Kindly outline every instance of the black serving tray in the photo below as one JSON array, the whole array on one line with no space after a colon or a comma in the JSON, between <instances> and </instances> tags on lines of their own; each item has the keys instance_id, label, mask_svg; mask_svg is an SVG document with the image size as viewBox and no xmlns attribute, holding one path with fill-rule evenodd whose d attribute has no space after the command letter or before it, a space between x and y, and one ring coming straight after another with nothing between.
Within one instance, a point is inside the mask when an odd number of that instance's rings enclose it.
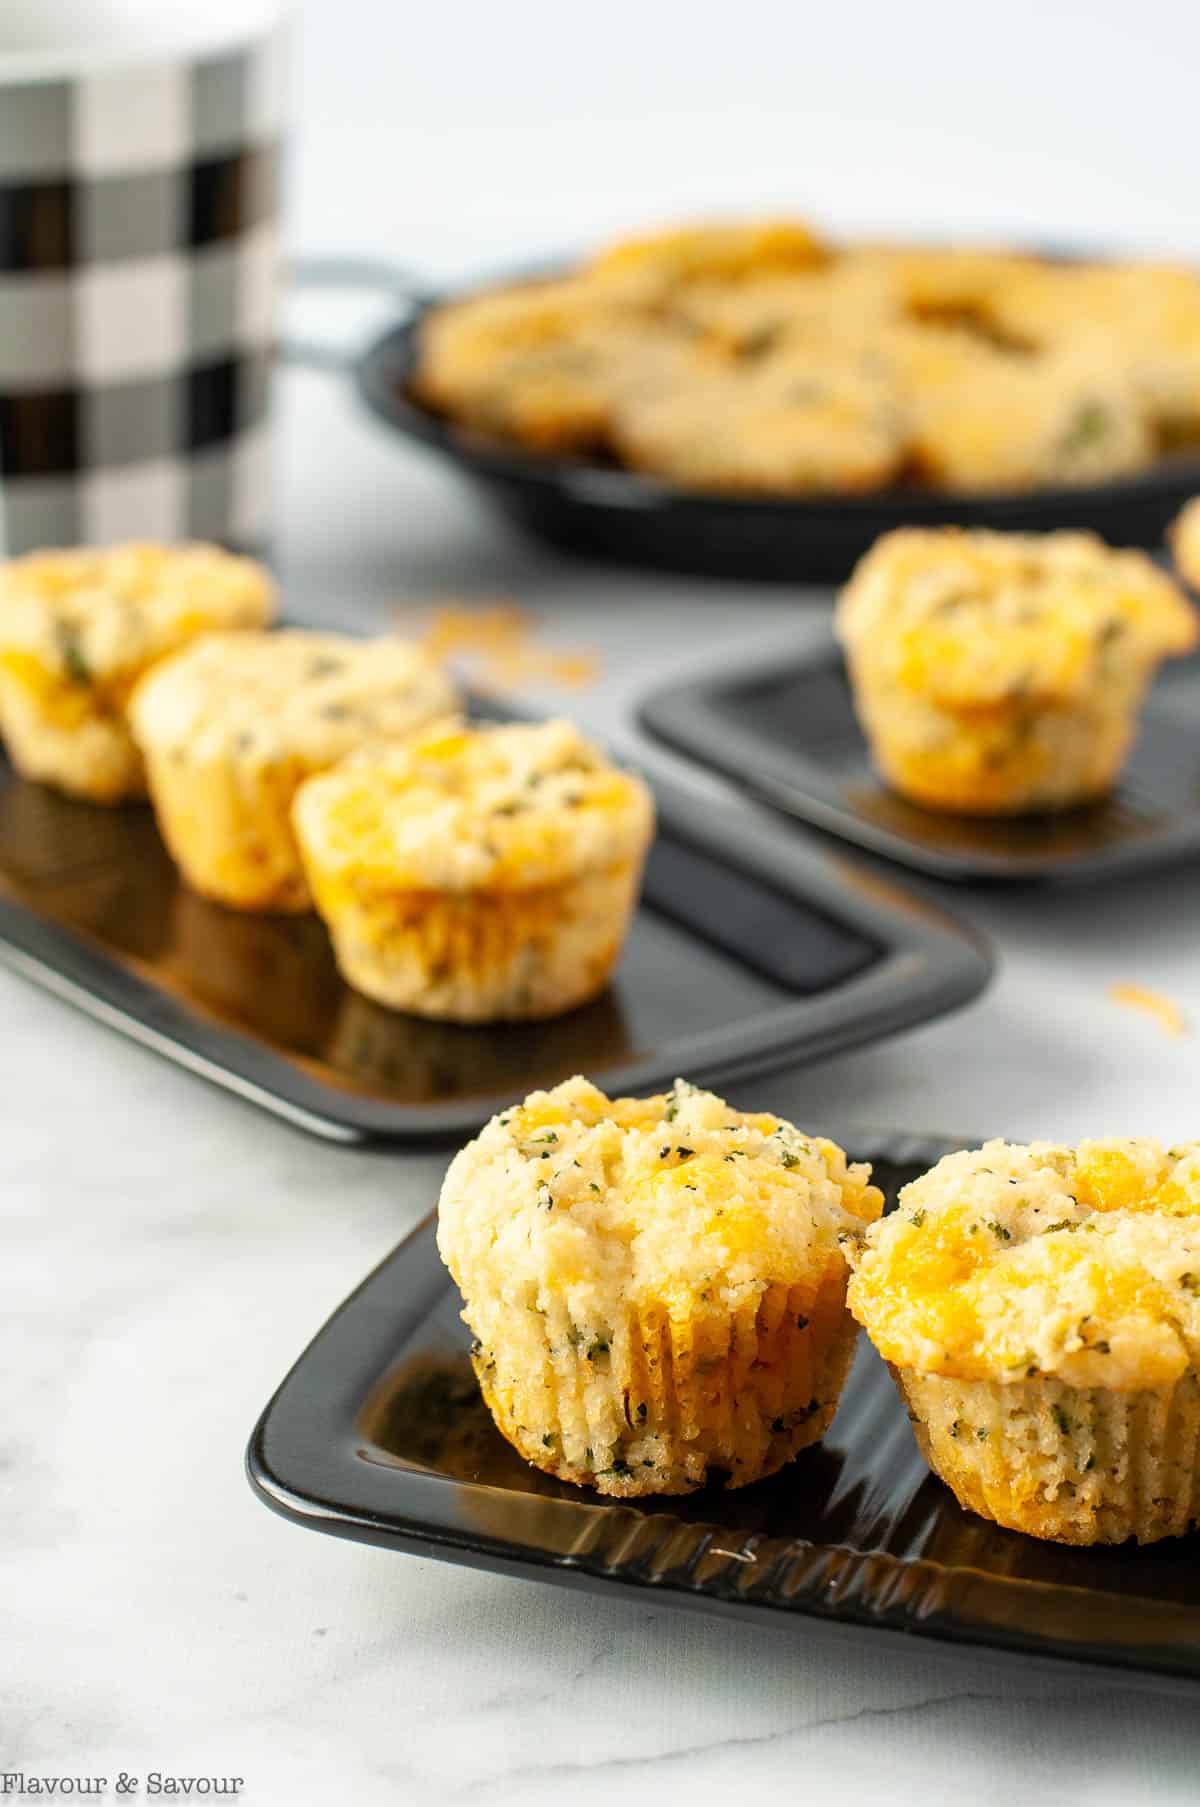
<instances>
[{"instance_id":1,"label":"black serving tray","mask_svg":"<svg viewBox=\"0 0 1200 1807\"><path fill-rule=\"evenodd\" d=\"M1140 735L1119 786L1109 799L1079 809L1011 819L946 815L920 808L892 792L876 774L856 719L841 654L831 642L820 642L801 653L721 668L653 692L638 708L638 723L652 736L726 776L762 800L809 824L925 873L950 880L1089 880L1200 852L1200 656L1165 668L1145 708Z\"/></svg>"},{"instance_id":2,"label":"black serving tray","mask_svg":"<svg viewBox=\"0 0 1200 1807\"><path fill-rule=\"evenodd\" d=\"M429 1022L383 1009L343 985L319 919L242 915L209 903L182 885L145 806L106 811L19 780L0 759L0 960L139 1042L312 1131L344 1141L431 1136L473 1129L512 1099L582 1071L602 1083L636 1091L669 1082L678 1072L709 1084L820 1056L903 1029L965 1003L986 985L992 964L978 942L940 913L820 849L793 846L765 826L666 787L656 787L659 823L642 901L614 981L598 1000L557 1020L527 1025L460 1026Z\"/></svg>"},{"instance_id":3,"label":"black serving tray","mask_svg":"<svg viewBox=\"0 0 1200 1807\"><path fill-rule=\"evenodd\" d=\"M1200 1536L1137 1547L1071 1549L1008 1532L963 1510L920 1459L903 1409L881 1362L863 1338L845 1395L828 1436L771 1480L737 1492L710 1490L682 1499L614 1503L530 1469L495 1430L473 1379L458 1294L437 1255L432 1216L359 1287L312 1342L264 1412L247 1451L250 1482L264 1503L297 1523L347 1538L478 1567L734 1617L810 1639L814 1618L931 1644L1106 1666L1162 1685L1200 1682ZM862 1133L842 1137L854 1157L871 1159L891 1204L898 1189L960 1142Z\"/></svg>"}]
</instances>

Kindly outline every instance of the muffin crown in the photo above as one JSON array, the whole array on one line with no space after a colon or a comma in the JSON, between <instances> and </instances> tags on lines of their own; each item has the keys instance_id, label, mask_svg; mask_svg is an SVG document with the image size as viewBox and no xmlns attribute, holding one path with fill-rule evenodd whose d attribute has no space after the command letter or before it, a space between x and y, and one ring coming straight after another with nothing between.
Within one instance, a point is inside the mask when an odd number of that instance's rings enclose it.
<instances>
[{"instance_id":1,"label":"muffin crown","mask_svg":"<svg viewBox=\"0 0 1200 1807\"><path fill-rule=\"evenodd\" d=\"M1016 1382L1043 1374L1080 1386L1128 1390L1169 1384L1200 1360L1200 1143L1171 1148L1142 1139L1083 1142L1075 1149L1042 1142L1023 1148L998 1141L948 1157L903 1191L896 1213L867 1232L853 1259L850 1307L886 1360L930 1374Z\"/></svg>"},{"instance_id":2,"label":"muffin crown","mask_svg":"<svg viewBox=\"0 0 1200 1807\"><path fill-rule=\"evenodd\" d=\"M541 1304L565 1292L581 1321L597 1321L607 1304L655 1301L682 1315L734 1308L748 1291L805 1280L832 1260L840 1266L839 1243L877 1216L883 1202L865 1166L849 1166L841 1149L772 1116L739 1114L713 1095L678 1080L670 1093L646 1099L612 1099L578 1077L495 1118L450 1166L440 1202L439 1244L454 1274L486 1250L496 1282L514 1302Z\"/></svg>"},{"instance_id":3,"label":"muffin crown","mask_svg":"<svg viewBox=\"0 0 1200 1807\"><path fill-rule=\"evenodd\" d=\"M899 688L923 694L944 706L968 711L1021 707L1033 702L1069 702L1099 683L1192 648L1197 638L1196 616L1178 587L1141 552L1111 550L1092 534L1062 532L1039 536L956 529L903 529L883 536L860 562L838 603L837 633L849 652L884 666Z\"/></svg>"},{"instance_id":4,"label":"muffin crown","mask_svg":"<svg viewBox=\"0 0 1200 1807\"><path fill-rule=\"evenodd\" d=\"M552 883L642 856L653 830L653 803L641 780L616 768L569 723L558 721L532 726L475 727L447 722L383 753L367 752L302 787L296 802L296 824L312 856L331 874L376 876L393 886L461 891L488 888L514 891Z\"/></svg>"},{"instance_id":5,"label":"muffin crown","mask_svg":"<svg viewBox=\"0 0 1200 1807\"><path fill-rule=\"evenodd\" d=\"M33 554L0 567L0 659L29 661L71 683L102 681L130 674L205 629L250 628L265 625L275 610L275 588L261 565L209 545L164 546L133 544L105 550L84 549Z\"/></svg>"},{"instance_id":6,"label":"muffin crown","mask_svg":"<svg viewBox=\"0 0 1200 1807\"><path fill-rule=\"evenodd\" d=\"M149 750L178 753L194 762L231 757L250 762L294 758L311 766L329 765L372 738L384 739L408 733L451 711L458 701L454 686L422 648L399 639L360 640L345 636L293 630L273 633L208 635L157 666L137 688L131 712L135 732Z\"/></svg>"},{"instance_id":7,"label":"muffin crown","mask_svg":"<svg viewBox=\"0 0 1200 1807\"><path fill-rule=\"evenodd\" d=\"M713 278L736 281L781 271L790 271L824 263L831 254L813 229L796 219L782 218L753 221L701 224L671 228L622 239L597 254L586 268L599 278L657 277L668 287L698 279Z\"/></svg>"}]
</instances>

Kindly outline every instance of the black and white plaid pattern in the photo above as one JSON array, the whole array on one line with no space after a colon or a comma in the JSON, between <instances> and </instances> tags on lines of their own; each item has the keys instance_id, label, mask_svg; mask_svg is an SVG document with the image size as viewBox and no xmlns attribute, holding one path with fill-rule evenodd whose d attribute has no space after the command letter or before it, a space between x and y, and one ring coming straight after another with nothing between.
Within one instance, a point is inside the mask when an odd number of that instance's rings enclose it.
<instances>
[{"instance_id":1,"label":"black and white plaid pattern","mask_svg":"<svg viewBox=\"0 0 1200 1807\"><path fill-rule=\"evenodd\" d=\"M10 556L38 546L199 537L250 547L264 539L269 481L266 428L278 271L277 194L284 44L277 32L252 44L199 61L139 66L70 80L37 82L0 89L0 533Z\"/></svg>"}]
</instances>

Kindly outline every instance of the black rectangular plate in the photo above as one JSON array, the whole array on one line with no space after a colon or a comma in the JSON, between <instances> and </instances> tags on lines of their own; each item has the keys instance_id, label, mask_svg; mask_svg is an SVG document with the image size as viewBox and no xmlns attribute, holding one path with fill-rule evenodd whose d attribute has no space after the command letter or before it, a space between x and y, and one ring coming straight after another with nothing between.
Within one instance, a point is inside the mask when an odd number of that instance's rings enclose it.
<instances>
[{"instance_id":1,"label":"black rectangular plate","mask_svg":"<svg viewBox=\"0 0 1200 1807\"><path fill-rule=\"evenodd\" d=\"M1200 657L1166 668L1145 709L1141 733L1119 787L1110 798L1079 810L1004 820L945 815L922 809L889 790L876 775L855 716L841 656L832 644L820 644L799 656L780 655L663 688L642 701L637 718L647 733L731 779L756 796L815 827L941 879L1080 881L1146 866L1200 851Z\"/></svg>"},{"instance_id":2,"label":"black rectangular plate","mask_svg":"<svg viewBox=\"0 0 1200 1807\"><path fill-rule=\"evenodd\" d=\"M1200 1535L1146 1547L1074 1549L1027 1538L966 1513L924 1464L885 1368L863 1338L845 1395L828 1436L772 1479L739 1491L708 1490L684 1499L614 1503L529 1468L495 1430L473 1378L458 1294L437 1255L432 1216L365 1281L316 1337L264 1412L247 1451L250 1482L266 1504L301 1525L385 1547L601 1591L614 1589L810 1636L812 1619L1035 1658L1103 1665L1163 1684L1200 1682ZM898 1189L959 1142L864 1132L842 1138L853 1155L871 1160L891 1204Z\"/></svg>"},{"instance_id":3,"label":"black rectangular plate","mask_svg":"<svg viewBox=\"0 0 1200 1807\"><path fill-rule=\"evenodd\" d=\"M527 1025L460 1026L425 1021L382 1009L343 985L319 919L242 915L208 903L181 884L146 807L101 810L21 781L0 760L0 960L129 1036L310 1130L341 1140L435 1136L474 1128L512 1099L580 1072L625 1090L651 1089L680 1073L709 1084L829 1054L926 1020L967 1001L985 986L991 963L977 942L940 913L824 851L787 846L787 837L684 793L657 787L660 830L648 864L644 895L614 981L598 1000L557 1020Z\"/></svg>"}]
</instances>

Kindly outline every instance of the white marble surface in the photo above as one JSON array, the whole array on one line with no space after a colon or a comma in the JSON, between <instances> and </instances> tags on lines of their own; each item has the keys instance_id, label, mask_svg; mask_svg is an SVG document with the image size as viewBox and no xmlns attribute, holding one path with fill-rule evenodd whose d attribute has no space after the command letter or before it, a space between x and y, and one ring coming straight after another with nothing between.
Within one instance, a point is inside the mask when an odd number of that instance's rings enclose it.
<instances>
[{"instance_id":1,"label":"white marble surface","mask_svg":"<svg viewBox=\"0 0 1200 1807\"><path fill-rule=\"evenodd\" d=\"M240 1472L244 1441L262 1403L323 1317L429 1206L445 1156L352 1153L315 1143L119 1040L9 976L0 974L0 1209L4 1222L0 1379L0 1768L30 1775L240 1775L254 1807L323 1803L725 1801L728 1797L994 1803L1194 1802L1200 1733L1186 1704L1118 1685L842 1640L815 1627L806 1641L341 1544L285 1525L255 1503ZM959 894L955 905L995 938L1003 964L990 994L964 1014L886 1045L754 1087L753 1095L816 1126L834 1116L961 1132L1072 1135L1106 1129L1195 1135L1200 1021L1200 869L1196 866L1086 895ZM627 698L683 662L803 634L803 611L792 595L598 574L530 551L473 510L441 471L390 446L331 379L294 373L282 385L281 553L296 612L379 622L392 602L450 590L473 597L512 591L545 613L553 637L605 651L605 681L577 701L580 715L623 740ZM407 39L388 7L311 5L303 93L314 127L300 162L299 235L306 248L370 248L376 202L390 237L429 268L504 249L506 217L532 241L640 210L635 166L617 131L624 105L643 151L649 77L617 83L611 36L635 9L607 8L589 112L538 93L564 149L558 176L516 129L499 145L497 171L527 178L506 214L493 187L467 230L468 157L420 129L462 84L449 56L451 8ZM1003 33L998 62L976 78L980 124L955 185L936 190L926 216L964 217L981 186L990 216L1081 206L1088 223L1178 233L1192 199L1171 159L1179 110L1143 106L1122 167L1089 105L1075 144L1034 79L1022 145L998 152L1004 80L1016 92L1017 71ZM1159 36L1168 8L1148 6L1146 30L1118 39L1116 6L1089 10L1106 61L1088 77L1107 105L1127 58L1138 80L1181 80ZM549 8L516 6L511 43L483 26L459 114L469 154L501 104L480 67L518 67L524 25L548 25ZM686 190L717 164L677 85L668 124L696 157L657 169L651 197ZM1194 1030L1180 1041L1107 999L1114 978L1162 987L1187 1010ZM849 210L897 218L913 209L904 183L875 190L853 158L841 190ZM762 57L769 106L738 115L762 155L786 141L786 91ZM824 47L820 120L846 148L833 53ZM914 164L931 169L944 148L914 125ZM606 120L617 148L616 175L604 186L598 149ZM733 88L751 96L751 61L734 57ZM381 52L362 74L360 42L368 27ZM784 15L752 4L738 18L763 25ZM353 121L347 96L360 78L367 98ZM657 20L644 26L656 55L668 43ZM803 68L800 30L792 23L788 55ZM803 149L817 128L804 118L792 136Z\"/></svg>"}]
</instances>

